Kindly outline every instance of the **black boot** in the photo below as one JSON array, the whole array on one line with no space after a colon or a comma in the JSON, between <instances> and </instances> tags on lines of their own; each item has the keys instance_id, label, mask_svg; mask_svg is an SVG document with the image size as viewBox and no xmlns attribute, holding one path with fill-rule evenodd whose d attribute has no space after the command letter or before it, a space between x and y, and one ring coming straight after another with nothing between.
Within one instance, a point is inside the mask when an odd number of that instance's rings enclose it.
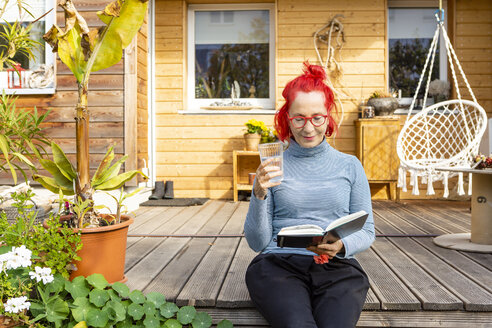
<instances>
[{"instance_id":1,"label":"black boot","mask_svg":"<svg viewBox=\"0 0 492 328\"><path fill-rule=\"evenodd\" d=\"M153 200L160 199L164 196L165 190L165 186L163 181L156 181L155 183L155 187L151 196L149 196L149 200Z\"/></svg>"},{"instance_id":2,"label":"black boot","mask_svg":"<svg viewBox=\"0 0 492 328\"><path fill-rule=\"evenodd\" d=\"M167 199L173 199L174 197L173 185L173 181L166 181L165 184L165 190L164 194L162 198Z\"/></svg>"}]
</instances>

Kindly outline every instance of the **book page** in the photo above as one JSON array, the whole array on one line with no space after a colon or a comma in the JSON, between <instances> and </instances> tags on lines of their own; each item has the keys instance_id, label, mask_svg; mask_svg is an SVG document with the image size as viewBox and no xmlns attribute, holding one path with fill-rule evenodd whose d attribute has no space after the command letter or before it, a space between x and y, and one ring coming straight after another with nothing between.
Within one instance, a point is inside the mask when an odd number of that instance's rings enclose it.
<instances>
[{"instance_id":1,"label":"book page","mask_svg":"<svg viewBox=\"0 0 492 328\"><path fill-rule=\"evenodd\" d=\"M368 213L362 210L340 218L330 223L325 230L325 231L329 231L337 227L360 217Z\"/></svg>"}]
</instances>

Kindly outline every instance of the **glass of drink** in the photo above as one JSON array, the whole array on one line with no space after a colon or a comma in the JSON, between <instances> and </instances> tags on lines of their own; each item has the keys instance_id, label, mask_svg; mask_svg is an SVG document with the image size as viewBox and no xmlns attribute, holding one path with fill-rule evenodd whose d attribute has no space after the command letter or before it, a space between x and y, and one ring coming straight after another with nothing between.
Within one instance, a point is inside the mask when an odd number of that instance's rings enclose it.
<instances>
[{"instance_id":1,"label":"glass of drink","mask_svg":"<svg viewBox=\"0 0 492 328\"><path fill-rule=\"evenodd\" d=\"M279 142L269 143L259 144L258 148L261 162L263 162L271 158L275 159L268 165L279 167L282 172L283 170L283 144ZM278 182L283 180L283 175L272 178L270 181L273 182Z\"/></svg>"}]
</instances>

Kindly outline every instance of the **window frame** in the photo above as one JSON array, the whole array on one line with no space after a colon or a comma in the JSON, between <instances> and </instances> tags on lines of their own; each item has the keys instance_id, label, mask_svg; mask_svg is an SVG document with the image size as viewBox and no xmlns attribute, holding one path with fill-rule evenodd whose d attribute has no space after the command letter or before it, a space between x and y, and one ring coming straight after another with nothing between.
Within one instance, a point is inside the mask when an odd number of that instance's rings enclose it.
<instances>
[{"instance_id":1,"label":"window frame","mask_svg":"<svg viewBox=\"0 0 492 328\"><path fill-rule=\"evenodd\" d=\"M22 88L14 89L8 88L8 84L4 89L5 93L9 95L15 94L16 95L30 95L53 94L56 92L56 66L55 55L52 51L52 48L44 41L45 65L53 65L54 69L54 79L52 87L44 88ZM45 27L45 33L47 33L51 27L55 24L56 16L56 0L45 0L45 12L51 11L44 17ZM7 79L7 73L5 69L4 71L0 72L0 79Z\"/></svg>"},{"instance_id":2,"label":"window frame","mask_svg":"<svg viewBox=\"0 0 492 328\"><path fill-rule=\"evenodd\" d=\"M387 88L390 89L390 85L389 74L390 70L389 55L390 48L389 47L389 31L390 27L389 20L389 13L390 9L403 9L408 8L408 9L431 8L438 10L439 6L439 1L417 0L410 1L404 0L388 0L386 20L387 22L386 32L388 36L387 41L386 48L387 68L386 66L387 74ZM447 52L444 39L442 35L439 36L439 80L448 81L448 63ZM444 26L447 32L448 28L448 23L447 0L443 0L442 5L445 13L444 18ZM398 98L400 104L410 105L414 95L410 97L404 97ZM396 113L397 115L399 110L402 113L407 113L409 109L397 109ZM427 97L427 105L430 106L429 101L433 101L432 97ZM422 82L424 84L420 87L424 87L427 80L427 76Z\"/></svg>"},{"instance_id":3,"label":"window frame","mask_svg":"<svg viewBox=\"0 0 492 328\"><path fill-rule=\"evenodd\" d=\"M252 3L250 4L193 4L188 6L187 17L187 71L185 109L179 113L200 113L215 114L234 113L241 114L264 113L275 113L276 90L275 63L276 63L275 44L276 37L275 32L276 21L275 20L275 4L271 3ZM213 102L225 98L217 98L195 99L195 11L225 11L229 10L268 10L270 22L269 31L269 98L238 98L242 101L247 101L255 105L262 106L262 109L240 110L209 110L199 108L202 106L206 106Z\"/></svg>"}]
</instances>

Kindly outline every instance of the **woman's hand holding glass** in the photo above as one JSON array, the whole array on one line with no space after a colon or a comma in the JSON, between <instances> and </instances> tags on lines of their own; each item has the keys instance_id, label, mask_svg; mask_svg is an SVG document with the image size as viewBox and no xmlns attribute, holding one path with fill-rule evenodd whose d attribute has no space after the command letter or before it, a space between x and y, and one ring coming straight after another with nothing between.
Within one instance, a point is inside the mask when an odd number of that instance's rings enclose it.
<instances>
[{"instance_id":1,"label":"woman's hand holding glass","mask_svg":"<svg viewBox=\"0 0 492 328\"><path fill-rule=\"evenodd\" d=\"M271 179L284 175L280 167L276 165L275 158L269 158L261 163L258 168L256 172L256 179L254 187L254 194L256 198L260 199L264 199L267 193L268 189L274 186L280 185L281 181L276 182L272 182Z\"/></svg>"}]
</instances>

